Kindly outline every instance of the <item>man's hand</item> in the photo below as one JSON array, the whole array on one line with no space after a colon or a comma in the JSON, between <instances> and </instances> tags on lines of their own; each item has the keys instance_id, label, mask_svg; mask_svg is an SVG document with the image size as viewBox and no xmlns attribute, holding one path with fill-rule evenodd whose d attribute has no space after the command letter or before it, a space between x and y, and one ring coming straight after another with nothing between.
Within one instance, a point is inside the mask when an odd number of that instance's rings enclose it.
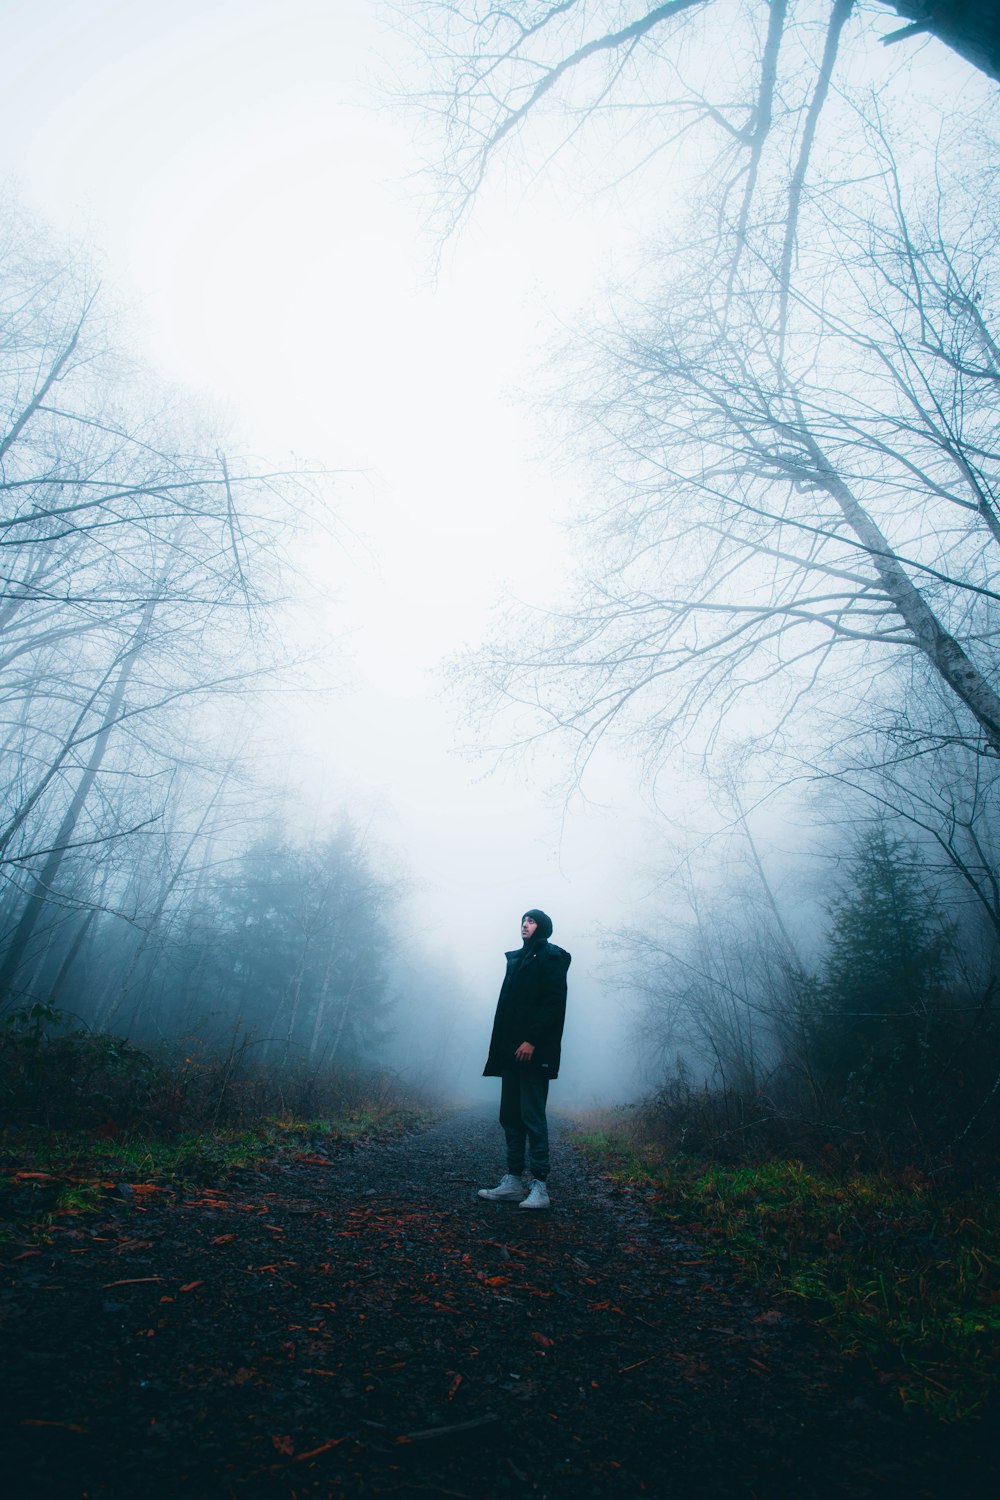
<instances>
[{"instance_id":1,"label":"man's hand","mask_svg":"<svg viewBox=\"0 0 1000 1500\"><path fill-rule=\"evenodd\" d=\"M524 1042L516 1049L515 1058L521 1063L525 1063L531 1060L535 1049L532 1043Z\"/></svg>"}]
</instances>

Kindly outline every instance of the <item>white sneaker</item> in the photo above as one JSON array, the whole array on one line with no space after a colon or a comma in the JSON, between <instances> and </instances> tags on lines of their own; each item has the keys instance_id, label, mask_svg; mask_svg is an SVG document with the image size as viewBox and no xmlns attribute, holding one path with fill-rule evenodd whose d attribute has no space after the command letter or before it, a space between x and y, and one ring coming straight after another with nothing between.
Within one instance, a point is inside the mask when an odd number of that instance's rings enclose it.
<instances>
[{"instance_id":1,"label":"white sneaker","mask_svg":"<svg viewBox=\"0 0 1000 1500\"><path fill-rule=\"evenodd\" d=\"M519 1209L546 1209L550 1207L550 1201L545 1182L536 1178L532 1183L528 1196L519 1203Z\"/></svg>"},{"instance_id":2,"label":"white sneaker","mask_svg":"<svg viewBox=\"0 0 1000 1500\"><path fill-rule=\"evenodd\" d=\"M518 1201L523 1198L524 1192L521 1177L509 1173L504 1175L497 1187L478 1189L478 1196L483 1199L497 1201Z\"/></svg>"}]
</instances>

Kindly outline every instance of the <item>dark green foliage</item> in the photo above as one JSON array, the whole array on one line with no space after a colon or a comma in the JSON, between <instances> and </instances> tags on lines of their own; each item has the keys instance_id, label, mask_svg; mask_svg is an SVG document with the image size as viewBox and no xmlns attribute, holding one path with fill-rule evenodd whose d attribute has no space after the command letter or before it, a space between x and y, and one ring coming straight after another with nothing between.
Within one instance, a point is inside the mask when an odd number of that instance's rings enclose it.
<instances>
[{"instance_id":1,"label":"dark green foliage","mask_svg":"<svg viewBox=\"0 0 1000 1500\"><path fill-rule=\"evenodd\" d=\"M698 1155L733 1164L777 1152L793 1152L826 1161L834 1151L846 1161L874 1164L919 1163L925 1170L977 1172L994 1150L1000 1129L1000 1024L996 952L986 923L945 917L940 889L919 850L878 825L858 839L827 907L829 919L813 973L788 963L780 986L772 979L749 992L743 1016L732 991L731 1030L738 1043L749 1020L773 1023L766 1042L769 1070L747 1084L729 1064L735 1043L711 1007L713 991L706 987L697 1016L706 1035L726 1064L692 1075L681 1053L642 1107L646 1135L679 1156Z\"/></svg>"},{"instance_id":2,"label":"dark green foliage","mask_svg":"<svg viewBox=\"0 0 1000 1500\"><path fill-rule=\"evenodd\" d=\"M42 1126L99 1127L111 1121L122 1128L147 1115L159 1089L161 1071L147 1054L130 1045L125 1039L68 1028L68 1018L48 1005L36 1004L7 1016L0 1030L0 1112L5 1123L23 1122Z\"/></svg>"},{"instance_id":3,"label":"dark green foliage","mask_svg":"<svg viewBox=\"0 0 1000 1500\"><path fill-rule=\"evenodd\" d=\"M922 880L916 855L880 826L858 840L840 893L829 903L830 926L824 956L807 1002L807 1029L813 1070L828 1098L839 1101L853 1120L891 1130L911 1122L916 1129L937 1092L954 1020L954 929L943 920L934 892Z\"/></svg>"},{"instance_id":4,"label":"dark green foliage","mask_svg":"<svg viewBox=\"0 0 1000 1500\"><path fill-rule=\"evenodd\" d=\"M27 1024L9 1023L0 1028L0 1124L5 1128L84 1132L90 1141L156 1140L177 1142L181 1156L187 1148L182 1144L188 1133L258 1128L267 1120L340 1118L406 1101L417 1103L415 1089L403 1089L393 1073L377 1067L346 1063L311 1066L302 1061L269 1061L246 1039L234 1038L228 1048L187 1050L161 1046L143 1052L119 1037L68 1028L55 1012L45 1020L29 1016ZM198 1142L192 1147L209 1176L211 1162Z\"/></svg>"}]
</instances>

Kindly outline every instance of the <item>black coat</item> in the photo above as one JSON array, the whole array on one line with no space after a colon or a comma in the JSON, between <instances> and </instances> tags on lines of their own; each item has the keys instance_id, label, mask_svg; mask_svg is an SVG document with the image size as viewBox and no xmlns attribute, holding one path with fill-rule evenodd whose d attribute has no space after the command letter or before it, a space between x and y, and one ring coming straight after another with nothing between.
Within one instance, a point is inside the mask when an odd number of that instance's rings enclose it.
<instances>
[{"instance_id":1,"label":"black coat","mask_svg":"<svg viewBox=\"0 0 1000 1500\"><path fill-rule=\"evenodd\" d=\"M571 960L570 954L553 943L542 942L528 955L522 949L506 952L507 970L498 1000L488 1058L483 1076L498 1076L524 1068L531 1073L553 1079L558 1076L567 991L567 973ZM522 1064L515 1059L516 1048L527 1041L536 1049L530 1062Z\"/></svg>"}]
</instances>

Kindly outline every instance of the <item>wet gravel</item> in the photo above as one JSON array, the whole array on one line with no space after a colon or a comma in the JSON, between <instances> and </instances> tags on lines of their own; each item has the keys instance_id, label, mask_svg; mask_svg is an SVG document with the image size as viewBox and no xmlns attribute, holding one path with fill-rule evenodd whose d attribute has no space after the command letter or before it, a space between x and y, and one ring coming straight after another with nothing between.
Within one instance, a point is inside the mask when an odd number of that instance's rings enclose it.
<instances>
[{"instance_id":1,"label":"wet gravel","mask_svg":"<svg viewBox=\"0 0 1000 1500\"><path fill-rule=\"evenodd\" d=\"M103 1212L56 1234L53 1246L0 1267L3 1463L15 1497L326 1497L374 1495L732 1497L765 1500L891 1496L971 1500L1000 1492L987 1424L947 1427L905 1410L862 1360L846 1360L789 1299L770 1300L741 1279L738 1269L646 1213L640 1201L598 1177L556 1124L549 1213L479 1201L475 1187L496 1182L504 1167L493 1109L465 1112L406 1139L325 1158L320 1150L176 1200L164 1193L110 1192Z\"/></svg>"}]
</instances>

